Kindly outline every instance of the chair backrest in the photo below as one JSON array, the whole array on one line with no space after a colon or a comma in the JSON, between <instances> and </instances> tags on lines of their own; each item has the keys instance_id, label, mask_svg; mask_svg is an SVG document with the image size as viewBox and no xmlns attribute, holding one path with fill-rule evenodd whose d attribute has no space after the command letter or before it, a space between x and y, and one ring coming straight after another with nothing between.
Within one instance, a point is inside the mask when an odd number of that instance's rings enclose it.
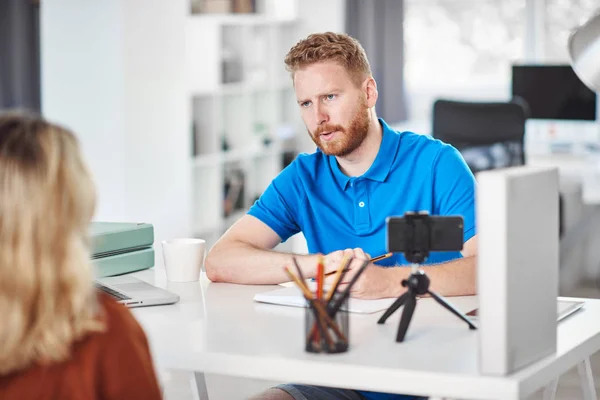
<instances>
[{"instance_id":1,"label":"chair backrest","mask_svg":"<svg viewBox=\"0 0 600 400\"><path fill-rule=\"evenodd\" d=\"M525 122L527 117L527 105L521 99L509 102L469 102L440 99L433 104L433 123L432 136L454 146L460 151L468 165L474 173L485 170L521 165L525 164L524 145Z\"/></svg>"}]
</instances>

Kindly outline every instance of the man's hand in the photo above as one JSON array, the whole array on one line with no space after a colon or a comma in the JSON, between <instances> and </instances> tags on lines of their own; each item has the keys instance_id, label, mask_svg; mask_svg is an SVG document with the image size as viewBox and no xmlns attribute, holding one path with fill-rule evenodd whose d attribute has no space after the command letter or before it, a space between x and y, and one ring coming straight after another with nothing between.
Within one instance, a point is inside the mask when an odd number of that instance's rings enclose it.
<instances>
[{"instance_id":1,"label":"man's hand","mask_svg":"<svg viewBox=\"0 0 600 400\"><path fill-rule=\"evenodd\" d=\"M350 293L352 297L367 299L375 299L396 296L397 288L401 283L394 280L395 275L391 268L387 268L379 267L371 262L366 268L352 287ZM372 258L360 248L356 248L352 250L353 260L344 276L342 281L338 287L338 291L344 291L366 260ZM333 285L335 276L333 275L326 278L326 285Z\"/></svg>"},{"instance_id":2,"label":"man's hand","mask_svg":"<svg viewBox=\"0 0 600 400\"><path fill-rule=\"evenodd\" d=\"M349 259L354 257L354 249L346 249L344 250L338 250L330 253L324 256L324 271L326 274L333 273L339 268L344 258L344 256ZM327 280L324 283L328 284L332 282Z\"/></svg>"}]
</instances>

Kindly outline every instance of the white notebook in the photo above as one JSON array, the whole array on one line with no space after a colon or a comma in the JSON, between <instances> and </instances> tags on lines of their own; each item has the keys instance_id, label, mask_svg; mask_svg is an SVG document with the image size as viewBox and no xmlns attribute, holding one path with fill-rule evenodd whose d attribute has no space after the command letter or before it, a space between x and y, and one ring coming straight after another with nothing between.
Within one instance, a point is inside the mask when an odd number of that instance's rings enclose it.
<instances>
[{"instance_id":1,"label":"white notebook","mask_svg":"<svg viewBox=\"0 0 600 400\"><path fill-rule=\"evenodd\" d=\"M295 286L290 286L256 294L253 301L280 305L300 307L306 307L307 303L300 290ZM387 298L383 299L369 300L350 298L348 302L348 312L368 314L388 309L397 298Z\"/></svg>"}]
</instances>

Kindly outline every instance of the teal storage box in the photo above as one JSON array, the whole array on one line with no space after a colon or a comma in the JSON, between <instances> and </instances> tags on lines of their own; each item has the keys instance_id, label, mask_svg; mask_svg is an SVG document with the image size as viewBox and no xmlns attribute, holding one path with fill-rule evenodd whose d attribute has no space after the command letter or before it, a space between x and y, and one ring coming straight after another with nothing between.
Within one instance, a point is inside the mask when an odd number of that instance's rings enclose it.
<instances>
[{"instance_id":1,"label":"teal storage box","mask_svg":"<svg viewBox=\"0 0 600 400\"><path fill-rule=\"evenodd\" d=\"M145 223L98 222L93 222L90 227L90 233L92 241L92 256L94 258L123 253L129 251L152 247L154 240L154 234L153 225Z\"/></svg>"},{"instance_id":2,"label":"teal storage box","mask_svg":"<svg viewBox=\"0 0 600 400\"><path fill-rule=\"evenodd\" d=\"M119 275L133 272L153 267L155 255L153 248L144 249L105 257L93 258L92 263L96 269L96 277L105 277Z\"/></svg>"},{"instance_id":3,"label":"teal storage box","mask_svg":"<svg viewBox=\"0 0 600 400\"><path fill-rule=\"evenodd\" d=\"M90 232L92 248L92 262L96 269L96 277L103 277L119 275L153 267L155 254L153 249L154 231L152 224L144 223L100 222L93 222L90 227Z\"/></svg>"}]
</instances>

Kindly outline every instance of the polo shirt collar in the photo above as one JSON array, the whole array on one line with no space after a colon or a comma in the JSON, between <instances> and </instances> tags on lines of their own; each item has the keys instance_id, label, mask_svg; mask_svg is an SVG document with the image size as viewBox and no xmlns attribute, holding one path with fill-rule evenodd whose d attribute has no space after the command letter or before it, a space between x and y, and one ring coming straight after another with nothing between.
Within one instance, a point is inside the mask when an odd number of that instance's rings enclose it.
<instances>
[{"instance_id":1,"label":"polo shirt collar","mask_svg":"<svg viewBox=\"0 0 600 400\"><path fill-rule=\"evenodd\" d=\"M372 165L361 177L384 183L391 170L397 150L400 137L396 132L391 129L383 119L379 118L379 121L382 127L382 139L378 153ZM352 178L344 174L340 169L337 160L335 156L327 156L329 159L329 163L334 175L335 179L342 190L346 189L349 182Z\"/></svg>"}]
</instances>

